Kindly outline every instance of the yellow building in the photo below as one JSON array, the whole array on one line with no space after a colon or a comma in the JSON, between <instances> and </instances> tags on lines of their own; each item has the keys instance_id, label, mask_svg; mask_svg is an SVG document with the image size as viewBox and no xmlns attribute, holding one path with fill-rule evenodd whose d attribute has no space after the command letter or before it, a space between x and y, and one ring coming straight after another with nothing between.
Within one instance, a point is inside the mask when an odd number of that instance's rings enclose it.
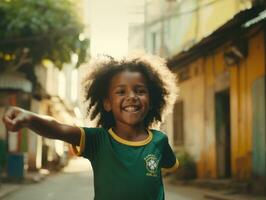
<instances>
[{"instance_id":1,"label":"yellow building","mask_svg":"<svg viewBox=\"0 0 266 200\"><path fill-rule=\"evenodd\" d=\"M262 8L254 8L241 12L210 35L186 51L184 51L170 58L168 63L171 69L178 74L180 91L180 97L176 105L174 112L173 138L176 149L183 149L189 152L195 158L197 165L197 173L199 178L233 178L239 180L247 180L255 177L266 178L266 148L265 111L265 90L266 86L265 75L265 71L266 65L265 61L266 27L266 11Z\"/></svg>"}]
</instances>

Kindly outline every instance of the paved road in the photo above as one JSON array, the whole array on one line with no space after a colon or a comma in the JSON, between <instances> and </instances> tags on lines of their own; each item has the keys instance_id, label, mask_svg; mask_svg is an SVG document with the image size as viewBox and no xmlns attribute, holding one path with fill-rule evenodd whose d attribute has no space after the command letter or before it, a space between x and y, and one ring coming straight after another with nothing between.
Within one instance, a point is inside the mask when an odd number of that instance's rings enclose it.
<instances>
[{"instance_id":1,"label":"paved road","mask_svg":"<svg viewBox=\"0 0 266 200\"><path fill-rule=\"evenodd\" d=\"M65 169L63 173L61 173L47 177L42 183L26 185L19 190L15 193L9 196L5 200L59 200L57 199L66 200L92 200L94 195L93 186L93 179L91 171L88 169L89 161L77 159L75 162L71 162L70 166ZM166 200L203 200L203 195L201 191L193 188L168 186L167 184L166 189Z\"/></svg>"}]
</instances>

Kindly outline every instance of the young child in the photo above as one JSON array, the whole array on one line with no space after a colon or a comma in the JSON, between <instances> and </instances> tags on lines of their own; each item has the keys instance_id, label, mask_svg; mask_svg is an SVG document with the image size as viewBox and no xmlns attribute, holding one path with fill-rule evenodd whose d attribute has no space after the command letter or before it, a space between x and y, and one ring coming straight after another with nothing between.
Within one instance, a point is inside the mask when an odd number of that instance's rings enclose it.
<instances>
[{"instance_id":1,"label":"young child","mask_svg":"<svg viewBox=\"0 0 266 200\"><path fill-rule=\"evenodd\" d=\"M91 120L96 120L97 124L97 128L78 127L62 124L49 117L44 117L16 107L10 107L5 114L3 120L8 130L16 131L23 127L26 127L45 137L62 140L73 145L76 154L89 159L92 165L94 176L95 200L164 200L164 192L161 171L164 167L168 172L177 169L178 165L175 155L169 145L167 136L159 130L152 129L152 127L162 121L164 114L171 109L176 99L176 83L175 76L168 70L163 60L157 57L147 57L144 56L136 58L130 58L118 61L110 57L99 58L90 68L90 70L84 82L85 88L85 98L88 103L87 113Z\"/></svg>"}]
</instances>

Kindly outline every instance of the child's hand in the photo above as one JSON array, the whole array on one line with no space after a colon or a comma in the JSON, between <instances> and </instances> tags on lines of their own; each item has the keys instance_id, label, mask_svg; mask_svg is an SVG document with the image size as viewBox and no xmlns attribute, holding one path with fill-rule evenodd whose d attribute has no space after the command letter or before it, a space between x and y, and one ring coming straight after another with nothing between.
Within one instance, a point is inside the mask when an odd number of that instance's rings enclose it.
<instances>
[{"instance_id":1,"label":"child's hand","mask_svg":"<svg viewBox=\"0 0 266 200\"><path fill-rule=\"evenodd\" d=\"M7 129L11 131L17 131L22 128L28 126L30 122L31 116L32 115L31 112L25 110L17 107L9 107L5 113L3 117L3 121Z\"/></svg>"}]
</instances>

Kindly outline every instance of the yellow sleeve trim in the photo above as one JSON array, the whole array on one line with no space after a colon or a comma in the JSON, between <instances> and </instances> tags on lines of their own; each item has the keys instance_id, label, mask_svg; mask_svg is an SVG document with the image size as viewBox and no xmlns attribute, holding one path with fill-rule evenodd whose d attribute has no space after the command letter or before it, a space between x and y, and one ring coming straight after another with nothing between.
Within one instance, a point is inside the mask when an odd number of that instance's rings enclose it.
<instances>
[{"instance_id":1,"label":"yellow sleeve trim","mask_svg":"<svg viewBox=\"0 0 266 200\"><path fill-rule=\"evenodd\" d=\"M80 130L80 142L79 147L78 147L74 145L72 145L72 147L73 151L76 156L80 156L83 152L85 147L85 132L83 128L79 127L78 127Z\"/></svg>"},{"instance_id":2,"label":"yellow sleeve trim","mask_svg":"<svg viewBox=\"0 0 266 200\"><path fill-rule=\"evenodd\" d=\"M179 162L176 158L176 163L174 164L175 165L169 168L162 168L162 172L171 173L175 172L178 168L179 166Z\"/></svg>"}]
</instances>

